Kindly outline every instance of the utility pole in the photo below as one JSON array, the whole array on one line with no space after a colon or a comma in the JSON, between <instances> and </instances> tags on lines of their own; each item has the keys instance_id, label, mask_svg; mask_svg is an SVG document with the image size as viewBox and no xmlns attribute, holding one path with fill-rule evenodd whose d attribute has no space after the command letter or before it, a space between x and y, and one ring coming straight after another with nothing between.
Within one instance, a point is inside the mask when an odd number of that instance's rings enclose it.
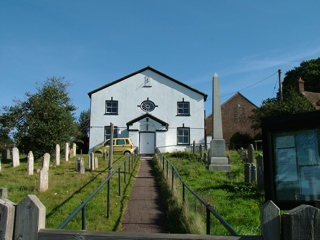
<instances>
[{"instance_id":1,"label":"utility pole","mask_svg":"<svg viewBox=\"0 0 320 240\"><path fill-rule=\"evenodd\" d=\"M112 123L110 123L111 132L110 137L109 155L109 175L111 175L112 171L113 155L113 145L114 129L114 124Z\"/></svg>"},{"instance_id":2,"label":"utility pole","mask_svg":"<svg viewBox=\"0 0 320 240\"><path fill-rule=\"evenodd\" d=\"M279 83L279 88L280 98L280 102L284 101L283 100L283 95L282 86L281 73L281 69L278 69Z\"/></svg>"}]
</instances>

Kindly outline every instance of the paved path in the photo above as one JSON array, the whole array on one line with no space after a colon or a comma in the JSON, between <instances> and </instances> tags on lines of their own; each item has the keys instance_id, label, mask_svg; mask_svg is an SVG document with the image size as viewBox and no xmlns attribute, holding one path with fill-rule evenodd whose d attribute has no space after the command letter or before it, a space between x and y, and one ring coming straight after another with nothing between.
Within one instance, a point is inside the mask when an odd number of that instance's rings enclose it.
<instances>
[{"instance_id":1,"label":"paved path","mask_svg":"<svg viewBox=\"0 0 320 240\"><path fill-rule=\"evenodd\" d=\"M134 232L157 233L166 233L165 222L165 212L158 188L154 171L152 168L152 157L141 157L141 161L139 171L136 177L130 197L130 198L124 218L122 222L122 232Z\"/></svg>"}]
</instances>

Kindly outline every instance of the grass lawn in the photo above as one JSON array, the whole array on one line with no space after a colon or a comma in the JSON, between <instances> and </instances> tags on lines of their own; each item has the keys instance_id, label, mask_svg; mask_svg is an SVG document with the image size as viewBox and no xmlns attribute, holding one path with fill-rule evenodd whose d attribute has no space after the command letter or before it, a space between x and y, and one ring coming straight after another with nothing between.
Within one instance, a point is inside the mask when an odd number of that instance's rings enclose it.
<instances>
[{"instance_id":1,"label":"grass lawn","mask_svg":"<svg viewBox=\"0 0 320 240\"><path fill-rule=\"evenodd\" d=\"M215 209L229 224L234 229L241 235L260 235L260 208L264 203L264 191L258 189L256 184L252 184L244 183L244 163L241 159L237 151L229 151L227 154L231 156L231 161L232 169L230 173L211 171L206 170L207 164L191 154L186 152L178 152L170 154L166 154L167 159L173 164L180 174L183 180L199 195ZM186 197L184 213L186 217L187 224L184 224L187 232L205 234L205 220L206 212L204 207L196 201L194 197L186 190ZM217 221L212 220L211 225L210 233L214 235L229 235L228 231ZM175 178L175 184L176 200L181 203L182 191ZM171 182L171 176L169 176L169 186ZM215 218L211 215L211 219Z\"/></svg>"},{"instance_id":2,"label":"grass lawn","mask_svg":"<svg viewBox=\"0 0 320 240\"><path fill-rule=\"evenodd\" d=\"M26 156L21 156L20 161L20 166L13 169L10 158L7 162L2 162L2 169L0 172L0 187L7 188L8 192L8 199L17 204L29 194L36 195L46 208L46 228L56 228L101 184L108 176L109 171L108 166L108 160L104 160L99 155L99 168L90 172L88 168L88 155L81 155L85 162L86 170L85 174L81 174L75 171L75 163L76 157L71 159L66 163L62 158L60 166L54 166L55 159L51 156L51 164L49 172L49 189L45 192L38 192L39 176L36 169L41 169L42 163L41 159L35 160L34 167L34 174L30 176L27 173L27 160ZM112 177L110 194L111 198L111 205L110 217L107 219L107 183L93 198L86 207L86 224L87 230L108 231L118 231L121 227L121 219L127 204L132 186L132 178L129 176L135 176L138 168L137 166L132 175L126 174L126 184L124 181L124 167L122 167L120 172L121 192L120 197L118 193L118 173ZM81 212L64 228L81 230ZM126 156L114 155L113 169L116 169L124 160ZM128 174L128 163L125 170Z\"/></svg>"}]
</instances>

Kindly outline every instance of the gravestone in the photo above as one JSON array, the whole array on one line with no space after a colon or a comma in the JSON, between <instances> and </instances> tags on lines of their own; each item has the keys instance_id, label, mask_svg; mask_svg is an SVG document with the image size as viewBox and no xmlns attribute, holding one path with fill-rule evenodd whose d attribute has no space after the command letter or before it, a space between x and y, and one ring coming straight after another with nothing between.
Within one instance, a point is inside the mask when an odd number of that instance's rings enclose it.
<instances>
[{"instance_id":1,"label":"gravestone","mask_svg":"<svg viewBox=\"0 0 320 240\"><path fill-rule=\"evenodd\" d=\"M72 147L73 155L75 158L76 154L76 144L74 142Z\"/></svg>"},{"instance_id":2,"label":"gravestone","mask_svg":"<svg viewBox=\"0 0 320 240\"><path fill-rule=\"evenodd\" d=\"M39 230L45 228L46 212L46 208L41 202L35 195L29 195L23 199L17 206L15 216L16 217L14 231L14 239L20 240L34 239L38 239L38 234Z\"/></svg>"},{"instance_id":3,"label":"gravestone","mask_svg":"<svg viewBox=\"0 0 320 240\"><path fill-rule=\"evenodd\" d=\"M104 149L103 158L103 160L106 160L108 155L108 154L106 150L107 149Z\"/></svg>"},{"instance_id":4,"label":"gravestone","mask_svg":"<svg viewBox=\"0 0 320 240\"><path fill-rule=\"evenodd\" d=\"M245 182L248 183L256 182L257 180L257 169L255 164L253 163L245 163L244 168Z\"/></svg>"},{"instance_id":5,"label":"gravestone","mask_svg":"<svg viewBox=\"0 0 320 240\"><path fill-rule=\"evenodd\" d=\"M69 159L69 143L65 143L65 161L67 162Z\"/></svg>"},{"instance_id":6,"label":"gravestone","mask_svg":"<svg viewBox=\"0 0 320 240\"><path fill-rule=\"evenodd\" d=\"M80 173L83 174L85 173L85 164L83 158L81 158L80 161Z\"/></svg>"},{"instance_id":7,"label":"gravestone","mask_svg":"<svg viewBox=\"0 0 320 240\"><path fill-rule=\"evenodd\" d=\"M78 173L80 170L80 158L77 158L75 162L75 169Z\"/></svg>"},{"instance_id":8,"label":"gravestone","mask_svg":"<svg viewBox=\"0 0 320 240\"><path fill-rule=\"evenodd\" d=\"M245 183L250 183L251 179L251 164L249 163L245 163L244 166L244 171Z\"/></svg>"},{"instance_id":9,"label":"gravestone","mask_svg":"<svg viewBox=\"0 0 320 240\"><path fill-rule=\"evenodd\" d=\"M5 199L8 197L7 188L0 188L0 198Z\"/></svg>"},{"instance_id":10,"label":"gravestone","mask_svg":"<svg viewBox=\"0 0 320 240\"><path fill-rule=\"evenodd\" d=\"M50 155L49 153L45 153L43 157L43 160L42 169L46 169L44 170L49 171L50 163Z\"/></svg>"},{"instance_id":11,"label":"gravestone","mask_svg":"<svg viewBox=\"0 0 320 240\"><path fill-rule=\"evenodd\" d=\"M265 240L280 240L281 231L280 218L280 209L270 200L264 204L260 210L260 212L261 234Z\"/></svg>"},{"instance_id":12,"label":"gravestone","mask_svg":"<svg viewBox=\"0 0 320 240\"><path fill-rule=\"evenodd\" d=\"M98 157L95 157L94 159L94 163L95 169L98 169Z\"/></svg>"},{"instance_id":13,"label":"gravestone","mask_svg":"<svg viewBox=\"0 0 320 240\"><path fill-rule=\"evenodd\" d=\"M94 155L93 151L89 156L89 168L91 171L95 169Z\"/></svg>"},{"instance_id":14,"label":"gravestone","mask_svg":"<svg viewBox=\"0 0 320 240\"><path fill-rule=\"evenodd\" d=\"M5 161L9 159L10 157L10 150L9 149L6 149L2 150L2 160Z\"/></svg>"},{"instance_id":15,"label":"gravestone","mask_svg":"<svg viewBox=\"0 0 320 240\"><path fill-rule=\"evenodd\" d=\"M27 169L28 175L33 175L34 169L34 159L33 152L31 151L29 151L27 158L28 159L27 162Z\"/></svg>"},{"instance_id":16,"label":"gravestone","mask_svg":"<svg viewBox=\"0 0 320 240\"><path fill-rule=\"evenodd\" d=\"M254 148L252 144L250 144L248 148L248 163L254 163Z\"/></svg>"},{"instance_id":17,"label":"gravestone","mask_svg":"<svg viewBox=\"0 0 320 240\"><path fill-rule=\"evenodd\" d=\"M309 205L301 205L283 214L281 219L282 227L283 239L290 240L306 240L304 239L316 240L320 239L320 209L314 207Z\"/></svg>"},{"instance_id":18,"label":"gravestone","mask_svg":"<svg viewBox=\"0 0 320 240\"><path fill-rule=\"evenodd\" d=\"M222 124L221 111L220 99L219 78L215 72L213 79L212 88L213 86L212 93L213 96L212 101L212 139L210 143L210 160L208 168L209 170L213 170L227 172L231 172L231 166L228 162L228 158L226 156L225 141L223 138Z\"/></svg>"},{"instance_id":19,"label":"gravestone","mask_svg":"<svg viewBox=\"0 0 320 240\"><path fill-rule=\"evenodd\" d=\"M59 166L60 164L60 145L58 144L56 144L56 166Z\"/></svg>"},{"instance_id":20,"label":"gravestone","mask_svg":"<svg viewBox=\"0 0 320 240\"><path fill-rule=\"evenodd\" d=\"M19 152L18 148L14 147L13 149L12 147L12 166L15 167L19 166L20 165Z\"/></svg>"},{"instance_id":21,"label":"gravestone","mask_svg":"<svg viewBox=\"0 0 320 240\"><path fill-rule=\"evenodd\" d=\"M264 155L260 154L256 157L257 165L257 184L259 189L262 190L264 187L264 169L263 156Z\"/></svg>"},{"instance_id":22,"label":"gravestone","mask_svg":"<svg viewBox=\"0 0 320 240\"><path fill-rule=\"evenodd\" d=\"M12 202L6 199L7 200L0 199L0 217L1 215L0 222L0 239L6 240L13 239L14 224L15 210L15 204Z\"/></svg>"},{"instance_id":23,"label":"gravestone","mask_svg":"<svg viewBox=\"0 0 320 240\"><path fill-rule=\"evenodd\" d=\"M39 175L39 190L40 192L44 192L48 190L48 183L49 185L48 180L49 182L48 178L49 174L47 169L44 168L40 170Z\"/></svg>"}]
</instances>

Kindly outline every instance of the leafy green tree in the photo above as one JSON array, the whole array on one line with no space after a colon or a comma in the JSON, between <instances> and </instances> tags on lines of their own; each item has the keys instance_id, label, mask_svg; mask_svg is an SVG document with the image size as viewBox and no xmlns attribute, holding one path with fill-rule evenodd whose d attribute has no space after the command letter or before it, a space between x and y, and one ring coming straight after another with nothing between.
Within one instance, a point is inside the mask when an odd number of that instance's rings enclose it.
<instances>
[{"instance_id":1,"label":"leafy green tree","mask_svg":"<svg viewBox=\"0 0 320 240\"><path fill-rule=\"evenodd\" d=\"M319 58L301 62L299 67L295 67L294 69L287 72L286 73L283 82L283 90L288 89L291 87L295 88L295 81L299 79L300 77L304 80L305 90L307 91L316 92L320 92L320 56Z\"/></svg>"},{"instance_id":2,"label":"leafy green tree","mask_svg":"<svg viewBox=\"0 0 320 240\"><path fill-rule=\"evenodd\" d=\"M89 150L89 139L90 121L90 110L83 110L85 111L81 111L78 121L78 124L80 135L78 142L77 142L79 149L82 149L84 153L87 153Z\"/></svg>"},{"instance_id":3,"label":"leafy green tree","mask_svg":"<svg viewBox=\"0 0 320 240\"><path fill-rule=\"evenodd\" d=\"M26 93L27 100L23 101L15 100L15 106L3 107L4 112L1 116L0 121L6 131L11 133L16 144L22 151L33 151L35 157L41 157L45 152L54 153L56 143L63 144L66 142L74 140L77 135L78 130L74 115L76 108L71 102L71 100L68 96L67 88L70 84L66 82L65 83L64 78L57 78L53 77L47 79L43 85L37 87L37 94Z\"/></svg>"},{"instance_id":4,"label":"leafy green tree","mask_svg":"<svg viewBox=\"0 0 320 240\"><path fill-rule=\"evenodd\" d=\"M268 117L281 116L298 113L311 111L315 111L314 107L304 96L299 94L294 90L294 89L290 88L285 91L285 94L283 95L283 99L282 103L278 98L269 98L263 101L261 107L253 109L253 115L251 116L252 124L253 129L259 129L260 125L260 119Z\"/></svg>"}]
</instances>

